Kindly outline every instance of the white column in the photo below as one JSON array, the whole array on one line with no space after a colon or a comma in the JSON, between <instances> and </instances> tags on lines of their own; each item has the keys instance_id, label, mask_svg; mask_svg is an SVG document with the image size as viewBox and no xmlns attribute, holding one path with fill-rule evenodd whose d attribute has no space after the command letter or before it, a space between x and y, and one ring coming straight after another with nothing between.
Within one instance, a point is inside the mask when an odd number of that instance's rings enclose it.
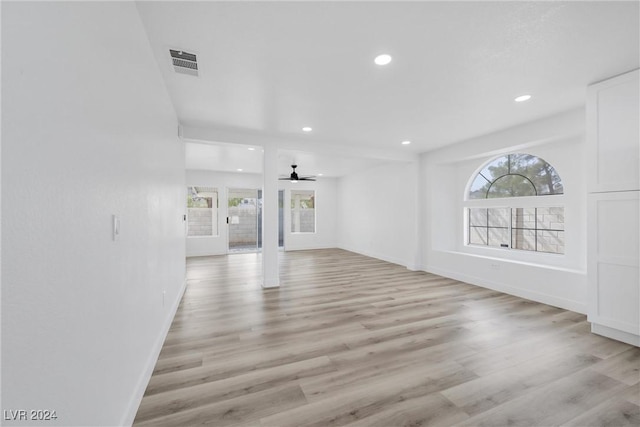
<instances>
[{"instance_id":1,"label":"white column","mask_svg":"<svg viewBox=\"0 0 640 427\"><path fill-rule=\"evenodd\" d=\"M265 144L264 148L263 163L263 195L262 218L263 222L262 227L262 260L263 280L262 284L263 288L279 287L278 250L278 182L277 159L277 145Z\"/></svg>"},{"instance_id":2,"label":"white column","mask_svg":"<svg viewBox=\"0 0 640 427\"><path fill-rule=\"evenodd\" d=\"M414 181L415 188L414 197L415 197L413 214L414 228L414 238L409 242L408 246L411 252L409 260L410 264L406 267L412 271L419 271L423 269L422 247L424 236L424 229L423 222L426 221L423 208L424 188L425 188L420 155L410 165L411 176Z\"/></svg>"}]
</instances>

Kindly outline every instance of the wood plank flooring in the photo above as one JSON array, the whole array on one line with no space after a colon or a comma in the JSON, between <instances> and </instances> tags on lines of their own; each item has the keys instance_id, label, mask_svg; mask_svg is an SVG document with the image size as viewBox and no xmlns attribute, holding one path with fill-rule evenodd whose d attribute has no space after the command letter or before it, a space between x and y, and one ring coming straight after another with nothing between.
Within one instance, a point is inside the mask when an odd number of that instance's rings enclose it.
<instances>
[{"instance_id":1,"label":"wood plank flooring","mask_svg":"<svg viewBox=\"0 0 640 427\"><path fill-rule=\"evenodd\" d=\"M586 316L423 272L411 272L403 267L342 250L332 249L280 253L281 288L262 290L260 286L261 263L259 254L236 254L225 256L191 258L187 260L188 286L166 340L134 423L140 426L186 426L204 424L216 426L423 426L640 426L640 349L590 333Z\"/></svg>"}]
</instances>

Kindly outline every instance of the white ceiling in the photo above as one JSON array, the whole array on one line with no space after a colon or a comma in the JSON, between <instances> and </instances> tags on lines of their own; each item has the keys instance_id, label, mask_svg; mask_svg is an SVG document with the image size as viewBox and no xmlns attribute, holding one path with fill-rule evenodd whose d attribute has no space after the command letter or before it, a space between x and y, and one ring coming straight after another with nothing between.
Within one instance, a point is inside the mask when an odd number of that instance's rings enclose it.
<instances>
[{"instance_id":1,"label":"white ceiling","mask_svg":"<svg viewBox=\"0 0 640 427\"><path fill-rule=\"evenodd\" d=\"M639 2L464 2L138 2L138 8L181 124L187 126L224 130L230 133L260 135L300 141L302 151L313 152L307 147L327 143L358 149L365 155L370 148L421 152L584 105L586 85L639 67ZM199 78L174 73L167 49L173 47L198 54ZM372 59L379 53L390 53L394 60L386 67L375 66ZM533 97L526 103L514 103L514 97L528 92ZM326 168L319 155L314 173ZM314 127L311 134L301 132L303 126ZM407 147L399 145L406 138L413 142Z\"/></svg>"},{"instance_id":2,"label":"white ceiling","mask_svg":"<svg viewBox=\"0 0 640 427\"><path fill-rule=\"evenodd\" d=\"M212 143L186 142L186 169L209 170L228 172L239 172L238 169L242 169L241 173L262 173L263 169L262 147L258 146L252 146L223 143ZM320 153L315 153L296 150L278 150L278 172L283 175L290 175L292 163L298 165L297 171L300 176L310 175L328 177L340 177L350 172L354 172L370 168L383 163L381 159L373 159L362 156L336 156Z\"/></svg>"}]
</instances>

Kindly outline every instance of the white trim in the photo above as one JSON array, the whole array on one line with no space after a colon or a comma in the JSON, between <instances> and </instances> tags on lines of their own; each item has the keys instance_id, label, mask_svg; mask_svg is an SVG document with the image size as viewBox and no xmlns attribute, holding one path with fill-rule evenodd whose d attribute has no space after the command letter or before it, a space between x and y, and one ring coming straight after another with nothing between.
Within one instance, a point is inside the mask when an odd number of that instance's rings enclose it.
<instances>
[{"instance_id":1,"label":"white trim","mask_svg":"<svg viewBox=\"0 0 640 427\"><path fill-rule=\"evenodd\" d=\"M340 245L339 248L347 251L352 252L369 257L377 259L391 263L407 267L408 269L413 270L408 266L414 266L414 264L401 259L380 254L368 251L363 251L350 247L344 245Z\"/></svg>"},{"instance_id":2,"label":"white trim","mask_svg":"<svg viewBox=\"0 0 640 427\"><path fill-rule=\"evenodd\" d=\"M601 326L614 329L620 332L628 333L634 335L640 335L640 325L610 317L604 316L597 314L593 314L589 313L587 317L588 321L594 324L597 324ZM597 306L597 300L596 303Z\"/></svg>"},{"instance_id":3,"label":"white trim","mask_svg":"<svg viewBox=\"0 0 640 427\"><path fill-rule=\"evenodd\" d=\"M470 257L480 258L489 260L522 265L533 267L541 268L563 272L577 274L586 274L586 271L582 270L569 268L542 263L538 263L507 258L496 256L491 256L452 250L442 250L437 252L448 254L469 256ZM504 253L509 251L503 248L472 245L473 248L481 248L488 251L495 251L496 255L500 255L500 252ZM552 257L565 256L562 254L555 254L551 253L516 250L516 251L528 254L537 254L541 257L548 256Z\"/></svg>"},{"instance_id":4,"label":"white trim","mask_svg":"<svg viewBox=\"0 0 640 427\"><path fill-rule=\"evenodd\" d=\"M327 249L335 248L336 246L335 245L327 244L307 244L305 245L301 245L293 247L285 248L284 251L287 252L302 251L306 250Z\"/></svg>"},{"instance_id":5,"label":"white trim","mask_svg":"<svg viewBox=\"0 0 640 427\"><path fill-rule=\"evenodd\" d=\"M300 188L289 188L289 205L290 207L292 197L294 192L313 192L312 197L314 200L314 231L290 231L290 235L310 235L317 234L317 190L314 188L310 189ZM289 229L293 227L293 208L289 207L290 214L289 216L290 220ZM286 203L286 200L283 200L283 203ZM299 209L302 210L302 208Z\"/></svg>"},{"instance_id":6,"label":"white trim","mask_svg":"<svg viewBox=\"0 0 640 427\"><path fill-rule=\"evenodd\" d=\"M278 288L280 285L278 280L264 278L263 281L262 285L261 285L263 289Z\"/></svg>"},{"instance_id":7,"label":"white trim","mask_svg":"<svg viewBox=\"0 0 640 427\"><path fill-rule=\"evenodd\" d=\"M591 332L596 334L632 345L640 348L640 336L630 333L607 327L596 323L591 323Z\"/></svg>"},{"instance_id":8,"label":"white trim","mask_svg":"<svg viewBox=\"0 0 640 427\"><path fill-rule=\"evenodd\" d=\"M415 263L414 264L410 264L405 267L410 271L426 271L423 265Z\"/></svg>"},{"instance_id":9,"label":"white trim","mask_svg":"<svg viewBox=\"0 0 640 427\"><path fill-rule=\"evenodd\" d=\"M519 297L583 314L587 314L587 305L578 301L561 298L550 295L527 290L484 279L474 276L460 273L453 271L430 266L426 266L424 271L461 281L478 286L494 290Z\"/></svg>"},{"instance_id":10,"label":"white trim","mask_svg":"<svg viewBox=\"0 0 640 427\"><path fill-rule=\"evenodd\" d=\"M147 361L146 367L143 371L140 377L136 388L130 401L130 405L123 418L121 425L130 427L133 423L145 392L154 370L157 361L167 335L183 296L187 285L187 279L185 278L177 297L163 325L154 345Z\"/></svg>"},{"instance_id":11,"label":"white trim","mask_svg":"<svg viewBox=\"0 0 640 427\"><path fill-rule=\"evenodd\" d=\"M205 250L201 251L194 251L186 255L186 258L197 257L212 256L226 255L230 254L226 251L219 251L217 252L209 250Z\"/></svg>"},{"instance_id":12,"label":"white trim","mask_svg":"<svg viewBox=\"0 0 640 427\"><path fill-rule=\"evenodd\" d=\"M463 206L471 208L494 208L498 207L521 208L554 207L564 207L566 203L566 194L555 194L553 195L547 195L520 197L481 199L477 199L463 200Z\"/></svg>"}]
</instances>

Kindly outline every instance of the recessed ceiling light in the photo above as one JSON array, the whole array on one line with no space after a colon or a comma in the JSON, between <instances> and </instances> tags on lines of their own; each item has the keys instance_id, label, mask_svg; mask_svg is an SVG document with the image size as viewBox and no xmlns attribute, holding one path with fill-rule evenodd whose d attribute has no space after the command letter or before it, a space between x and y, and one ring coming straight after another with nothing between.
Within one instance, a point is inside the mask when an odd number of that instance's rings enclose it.
<instances>
[{"instance_id":1,"label":"recessed ceiling light","mask_svg":"<svg viewBox=\"0 0 640 427\"><path fill-rule=\"evenodd\" d=\"M403 141L400 143L403 145L407 145L411 144L411 141L407 140Z\"/></svg>"},{"instance_id":2,"label":"recessed ceiling light","mask_svg":"<svg viewBox=\"0 0 640 427\"><path fill-rule=\"evenodd\" d=\"M323 176L323 173L319 173L318 176Z\"/></svg>"},{"instance_id":3,"label":"recessed ceiling light","mask_svg":"<svg viewBox=\"0 0 640 427\"><path fill-rule=\"evenodd\" d=\"M376 57L374 60L375 64L380 65L386 65L390 63L392 59L392 58L390 55L386 54L382 54L377 56Z\"/></svg>"},{"instance_id":4,"label":"recessed ceiling light","mask_svg":"<svg viewBox=\"0 0 640 427\"><path fill-rule=\"evenodd\" d=\"M242 172L244 170L240 168L237 169L238 172Z\"/></svg>"},{"instance_id":5,"label":"recessed ceiling light","mask_svg":"<svg viewBox=\"0 0 640 427\"><path fill-rule=\"evenodd\" d=\"M529 100L531 97L531 95L522 95L520 96L519 96L514 99L516 103L517 102L523 102Z\"/></svg>"},{"instance_id":6,"label":"recessed ceiling light","mask_svg":"<svg viewBox=\"0 0 640 427\"><path fill-rule=\"evenodd\" d=\"M301 129L305 132L311 132L312 130L312 128L307 126L305 127L304 127Z\"/></svg>"},{"instance_id":7,"label":"recessed ceiling light","mask_svg":"<svg viewBox=\"0 0 640 427\"><path fill-rule=\"evenodd\" d=\"M249 151L253 151L256 149L253 147L249 147L248 149Z\"/></svg>"}]
</instances>

